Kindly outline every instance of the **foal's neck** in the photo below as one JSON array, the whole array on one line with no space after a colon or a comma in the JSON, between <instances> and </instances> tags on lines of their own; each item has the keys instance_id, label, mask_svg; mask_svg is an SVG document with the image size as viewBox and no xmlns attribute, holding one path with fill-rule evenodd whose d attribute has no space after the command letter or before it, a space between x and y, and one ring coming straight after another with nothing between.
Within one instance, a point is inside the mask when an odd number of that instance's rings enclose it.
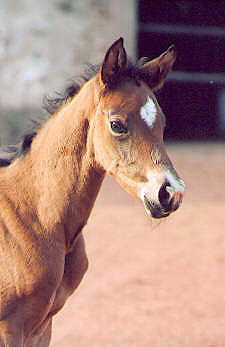
<instances>
[{"instance_id":1,"label":"foal's neck","mask_svg":"<svg viewBox=\"0 0 225 347\"><path fill-rule=\"evenodd\" d=\"M52 117L44 126L34 140L30 155L32 156L33 164L33 171L35 178L35 188L39 197L38 206L38 217L42 225L46 228L54 230L58 227L63 228L65 232L67 245L70 245L76 234L86 223L96 198L104 176L104 171L96 164L94 153L94 148L92 140L92 128L90 125L90 117L95 111L94 98L93 94L87 90L81 90L79 94L57 114ZM91 87L89 85L82 87L87 89Z\"/></svg>"}]
</instances>

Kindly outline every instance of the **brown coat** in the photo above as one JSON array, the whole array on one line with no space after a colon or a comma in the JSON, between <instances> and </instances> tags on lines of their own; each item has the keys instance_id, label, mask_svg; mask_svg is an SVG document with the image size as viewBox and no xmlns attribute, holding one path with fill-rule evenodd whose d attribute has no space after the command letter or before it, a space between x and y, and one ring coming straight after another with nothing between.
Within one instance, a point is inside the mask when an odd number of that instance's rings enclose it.
<instances>
[{"instance_id":1,"label":"brown coat","mask_svg":"<svg viewBox=\"0 0 225 347\"><path fill-rule=\"evenodd\" d=\"M110 47L97 75L84 84L79 93L65 103L39 130L26 154L16 159L8 166L0 168L0 277L0 346L17 347L48 346L50 341L52 317L62 308L66 300L75 290L87 269L88 263L82 233L82 229L87 222L106 172L114 176L126 190L143 201L146 211L157 218L165 217L178 207L182 199L184 185L177 175L166 153L163 143L164 116L152 92L161 86L175 59L174 51L172 47L157 59L136 70L127 67L127 61L122 38ZM140 116L140 109L146 118L151 107L155 112L152 130ZM153 180L149 183L150 172Z\"/></svg>"}]
</instances>

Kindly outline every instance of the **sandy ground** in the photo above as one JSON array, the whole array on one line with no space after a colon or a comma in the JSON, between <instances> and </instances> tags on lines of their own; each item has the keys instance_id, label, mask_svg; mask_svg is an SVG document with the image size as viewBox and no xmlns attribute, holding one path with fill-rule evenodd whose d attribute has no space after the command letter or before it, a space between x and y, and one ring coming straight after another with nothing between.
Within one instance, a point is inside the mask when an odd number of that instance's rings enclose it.
<instances>
[{"instance_id":1,"label":"sandy ground","mask_svg":"<svg viewBox=\"0 0 225 347\"><path fill-rule=\"evenodd\" d=\"M225 176L225 157L224 144L182 144L168 146L168 151L175 166L187 185L187 192L182 207L173 215L159 223L146 217L142 204L131 197L125 192L109 177L105 181L85 231L85 235L90 264L89 269L81 285L54 320L52 341L51 347L192 347L225 347L225 198L224 190Z\"/></svg>"}]
</instances>

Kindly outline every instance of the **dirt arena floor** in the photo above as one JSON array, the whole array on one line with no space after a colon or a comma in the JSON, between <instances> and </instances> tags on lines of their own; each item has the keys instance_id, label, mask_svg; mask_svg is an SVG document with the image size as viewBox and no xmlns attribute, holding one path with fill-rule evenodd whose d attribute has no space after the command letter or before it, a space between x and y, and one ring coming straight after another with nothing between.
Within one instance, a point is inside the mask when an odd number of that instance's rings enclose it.
<instances>
[{"instance_id":1,"label":"dirt arena floor","mask_svg":"<svg viewBox=\"0 0 225 347\"><path fill-rule=\"evenodd\" d=\"M144 207L125 192L110 178L106 179L84 233L90 262L89 269L78 290L68 301L60 313L55 317L51 347L203 347L225 347L225 193L225 157L224 144L207 143L209 144L194 144L168 145L168 151L175 166L187 185L186 197L180 209L168 218L160 222L153 221L145 215Z\"/></svg>"}]
</instances>

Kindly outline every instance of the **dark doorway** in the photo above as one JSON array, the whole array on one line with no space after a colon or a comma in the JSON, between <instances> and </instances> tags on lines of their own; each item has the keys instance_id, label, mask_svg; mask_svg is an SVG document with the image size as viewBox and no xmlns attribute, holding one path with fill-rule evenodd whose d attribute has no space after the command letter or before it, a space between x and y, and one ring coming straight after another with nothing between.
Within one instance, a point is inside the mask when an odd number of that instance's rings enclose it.
<instances>
[{"instance_id":1,"label":"dark doorway","mask_svg":"<svg viewBox=\"0 0 225 347\"><path fill-rule=\"evenodd\" d=\"M139 24L138 39L138 55L152 58L157 56L167 49L169 45L175 44L177 52L177 60L174 67L174 71L170 75L168 81L158 96L161 105L166 115L168 125L166 133L166 139L220 139L225 137L225 104L223 105L225 98L225 0L210 1L176 0L172 1L166 0L139 0L138 7L138 20Z\"/></svg>"}]
</instances>

